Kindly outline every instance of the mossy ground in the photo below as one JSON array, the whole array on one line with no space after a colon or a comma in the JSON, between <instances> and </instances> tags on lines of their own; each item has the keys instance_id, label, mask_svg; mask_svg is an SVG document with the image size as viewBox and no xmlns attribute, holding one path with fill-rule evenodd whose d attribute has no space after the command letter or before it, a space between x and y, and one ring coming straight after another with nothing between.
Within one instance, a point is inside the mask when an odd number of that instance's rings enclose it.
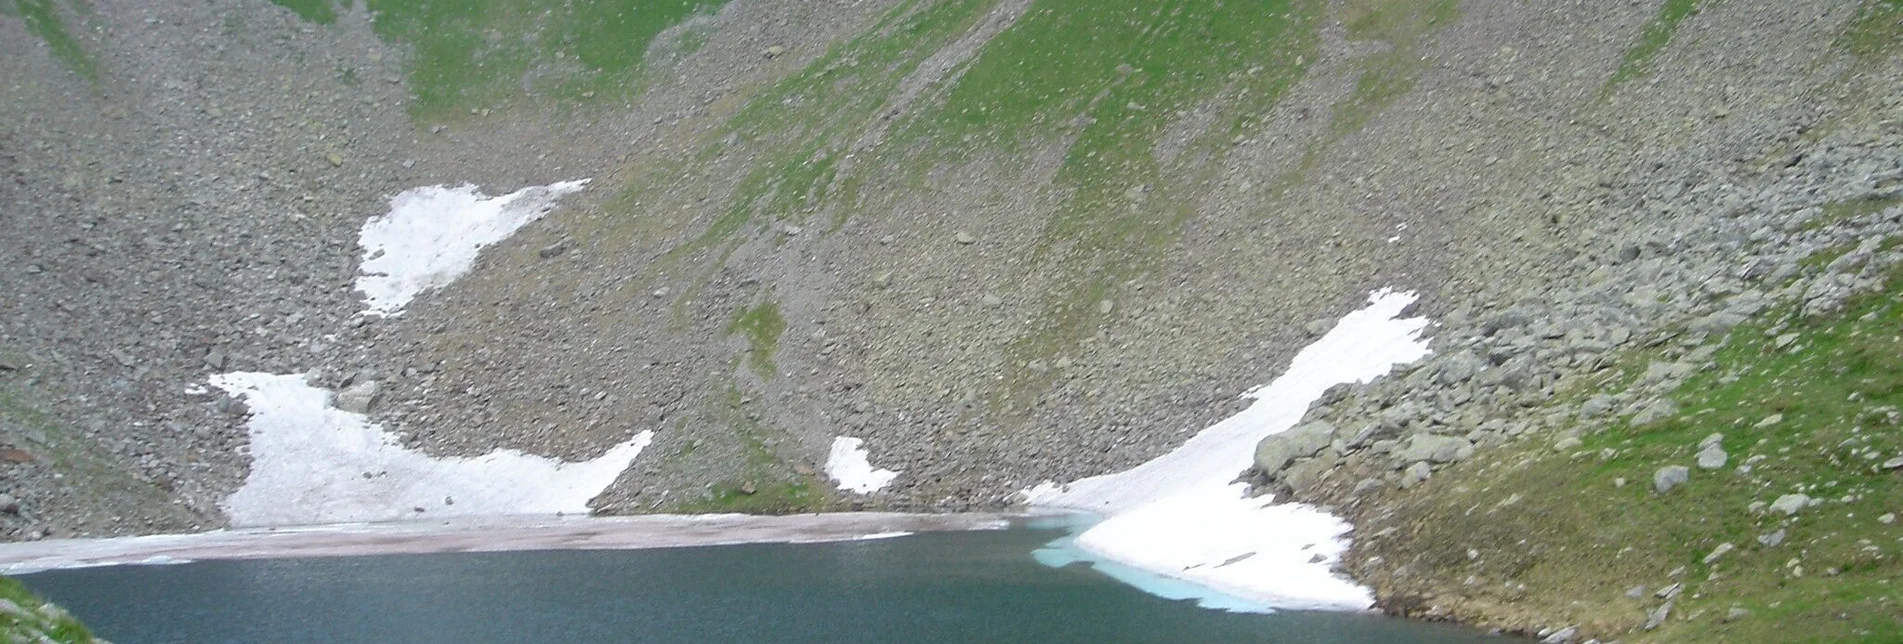
<instances>
[{"instance_id":1,"label":"mossy ground","mask_svg":"<svg viewBox=\"0 0 1903 644\"><path fill-rule=\"evenodd\" d=\"M1664 0L1656 17L1646 24L1637 41L1628 47L1622 58L1621 65L1602 87L1602 96L1609 96L1620 84L1649 73L1652 59L1668 45L1676 33L1681 22L1698 12L1702 6L1715 0Z\"/></svg>"},{"instance_id":2,"label":"mossy ground","mask_svg":"<svg viewBox=\"0 0 1903 644\"><path fill-rule=\"evenodd\" d=\"M764 379L772 377L778 371L773 359L780 337L785 330L786 324L776 303L769 301L739 311L727 328L728 333L742 333L748 340L748 362L757 375Z\"/></svg>"},{"instance_id":3,"label":"mossy ground","mask_svg":"<svg viewBox=\"0 0 1903 644\"><path fill-rule=\"evenodd\" d=\"M729 386L722 396L712 397L704 420L728 429L718 440L732 443L726 447L737 449L739 462L729 469L734 475L708 485L704 495L685 496L663 506L658 510L669 513L716 513L787 514L822 511L831 508L822 484L811 474L791 465L778 455L781 447L773 442L785 433L769 428L754 412L755 407L737 387Z\"/></svg>"},{"instance_id":4,"label":"mossy ground","mask_svg":"<svg viewBox=\"0 0 1903 644\"><path fill-rule=\"evenodd\" d=\"M1868 60L1883 58L1897 51L1903 44L1903 0L1868 0L1861 8L1857 17L1839 39L1837 44L1858 57Z\"/></svg>"},{"instance_id":5,"label":"mossy ground","mask_svg":"<svg viewBox=\"0 0 1903 644\"><path fill-rule=\"evenodd\" d=\"M1887 524L1878 518L1903 512L1903 473L1880 466L1903 449L1903 272L1890 275L1891 289L1857 298L1839 315L1805 318L1786 306L1733 331L1707 367L1671 395L1682 411L1677 417L1643 428L1617 422L1563 455L1554 453L1549 440L1528 441L1435 475L1427 501L1402 501L1416 571L1437 579L1474 578L1469 593L1496 614L1522 610L1594 625L1605 635L1638 626L1661 601L1652 593L1674 582L1684 584L1671 618L1655 631L1626 635L1627 641L1714 642L1903 642L1903 518ZM1658 346L1622 357L1627 369L1602 379L1615 390L1654 360L1666 360ZM1715 471L1694 466L1699 441L1719 432L1730 462ZM1748 508L1796 492L1824 500L1792 516ZM1666 464L1693 467L1690 481L1662 496L1652 489L1653 473ZM1726 542L1738 548L1708 564L1705 557ZM1764 546L1758 537L1785 530L1782 545ZM1539 589L1516 599L1508 581ZM1648 588L1640 600L1624 595L1637 584ZM1749 613L1739 620L1725 620L1734 607Z\"/></svg>"},{"instance_id":6,"label":"mossy ground","mask_svg":"<svg viewBox=\"0 0 1903 644\"><path fill-rule=\"evenodd\" d=\"M34 623L23 623L20 619L6 615L0 615L0 635L12 637L29 638L43 634L59 644L83 644L95 641L93 635L78 619L68 615L53 620L38 620ZM30 611L37 611L45 602L12 578L0 577L0 600L6 600ZM33 639L24 639L20 641L36 641Z\"/></svg>"}]
</instances>

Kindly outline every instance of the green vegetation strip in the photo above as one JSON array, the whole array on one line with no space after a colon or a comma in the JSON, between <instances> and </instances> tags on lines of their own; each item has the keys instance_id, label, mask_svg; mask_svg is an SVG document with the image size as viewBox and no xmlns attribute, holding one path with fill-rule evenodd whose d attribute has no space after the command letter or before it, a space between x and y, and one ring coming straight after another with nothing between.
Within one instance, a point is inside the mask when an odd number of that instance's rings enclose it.
<instances>
[{"instance_id":1,"label":"green vegetation strip","mask_svg":"<svg viewBox=\"0 0 1903 644\"><path fill-rule=\"evenodd\" d=\"M0 601L7 605L0 606L0 633L10 641L36 642L49 640L61 644L84 644L96 641L93 635L75 617L34 595L16 580L0 576Z\"/></svg>"},{"instance_id":2,"label":"green vegetation strip","mask_svg":"<svg viewBox=\"0 0 1903 644\"><path fill-rule=\"evenodd\" d=\"M1623 82L1650 72L1650 61L1669 44L1682 21L1698 12L1709 0L1665 0L1661 6L1658 15L1644 27L1638 40L1626 50L1619 68L1603 87L1602 96L1608 96Z\"/></svg>"},{"instance_id":3,"label":"green vegetation strip","mask_svg":"<svg viewBox=\"0 0 1903 644\"><path fill-rule=\"evenodd\" d=\"M737 332L744 334L749 343L748 354L749 364L761 378L770 378L778 371L772 359L778 342L786 327L777 305L769 301L740 311L726 329L729 334Z\"/></svg>"},{"instance_id":4,"label":"green vegetation strip","mask_svg":"<svg viewBox=\"0 0 1903 644\"><path fill-rule=\"evenodd\" d=\"M55 58L86 79L96 82L101 77L97 63L68 31L62 18L59 3L54 0L15 0L17 10L28 31L46 42Z\"/></svg>"}]
</instances>

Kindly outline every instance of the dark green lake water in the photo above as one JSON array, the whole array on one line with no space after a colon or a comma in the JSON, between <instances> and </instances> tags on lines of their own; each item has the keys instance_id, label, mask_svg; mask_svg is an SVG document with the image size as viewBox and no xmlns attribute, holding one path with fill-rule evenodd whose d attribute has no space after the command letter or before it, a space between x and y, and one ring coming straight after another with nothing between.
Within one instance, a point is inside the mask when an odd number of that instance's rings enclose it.
<instances>
[{"instance_id":1,"label":"dark green lake water","mask_svg":"<svg viewBox=\"0 0 1903 644\"><path fill-rule=\"evenodd\" d=\"M829 544L725 546L631 551L549 551L210 562L52 571L22 576L21 581L84 618L97 634L122 644L157 642L825 642L1216 642L1445 644L1500 640L1463 630L1367 615L1286 611L1271 615L1226 613L1153 597L1078 565L1055 570L1035 563L1031 551L1064 533L1016 528L1006 531L925 534L901 538Z\"/></svg>"}]
</instances>

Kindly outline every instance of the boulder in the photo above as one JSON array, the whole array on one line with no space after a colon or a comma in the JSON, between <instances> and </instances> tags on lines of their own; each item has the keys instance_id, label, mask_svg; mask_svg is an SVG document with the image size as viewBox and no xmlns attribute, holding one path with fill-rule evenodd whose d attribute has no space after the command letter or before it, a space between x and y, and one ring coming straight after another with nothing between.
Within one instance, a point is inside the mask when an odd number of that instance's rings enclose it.
<instances>
[{"instance_id":1,"label":"boulder","mask_svg":"<svg viewBox=\"0 0 1903 644\"><path fill-rule=\"evenodd\" d=\"M358 383L336 394L333 400L333 407L343 411L359 414L367 414L376 402L380 392L380 387L376 380L367 380Z\"/></svg>"},{"instance_id":2,"label":"boulder","mask_svg":"<svg viewBox=\"0 0 1903 644\"><path fill-rule=\"evenodd\" d=\"M1809 505L1811 498L1804 494L1786 494L1773 501L1769 508L1773 511L1780 512L1788 516L1793 515Z\"/></svg>"},{"instance_id":3,"label":"boulder","mask_svg":"<svg viewBox=\"0 0 1903 644\"><path fill-rule=\"evenodd\" d=\"M1689 480L1689 468L1675 465L1663 467L1656 471L1654 477L1655 490L1661 494L1666 493Z\"/></svg>"},{"instance_id":4,"label":"boulder","mask_svg":"<svg viewBox=\"0 0 1903 644\"><path fill-rule=\"evenodd\" d=\"M1398 459L1403 462L1431 461L1435 463L1450 463L1459 461L1472 456L1474 449L1473 444L1464 438L1452 436L1444 436L1429 434L1417 434L1410 438L1399 454Z\"/></svg>"},{"instance_id":5,"label":"boulder","mask_svg":"<svg viewBox=\"0 0 1903 644\"><path fill-rule=\"evenodd\" d=\"M1256 469L1262 473L1275 478L1296 459L1310 457L1329 445L1336 431L1334 425L1321 421L1302 424L1289 430L1266 437L1257 444L1254 457Z\"/></svg>"}]
</instances>

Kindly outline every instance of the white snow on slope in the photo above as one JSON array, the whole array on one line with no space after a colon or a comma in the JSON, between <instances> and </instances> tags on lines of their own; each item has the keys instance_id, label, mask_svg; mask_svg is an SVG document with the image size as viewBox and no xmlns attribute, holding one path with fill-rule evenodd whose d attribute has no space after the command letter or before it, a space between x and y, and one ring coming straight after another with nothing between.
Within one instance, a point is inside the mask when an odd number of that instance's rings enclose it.
<instances>
[{"instance_id":1,"label":"white snow on slope","mask_svg":"<svg viewBox=\"0 0 1903 644\"><path fill-rule=\"evenodd\" d=\"M500 197L487 197L474 185L417 187L398 194L390 199L390 213L369 219L359 233L359 244L364 253L356 288L365 294L367 315L395 316L419 293L445 286L470 269L481 249L511 236L516 230L552 211L560 197L581 190L589 181L584 179L526 188Z\"/></svg>"},{"instance_id":2,"label":"white snow on slope","mask_svg":"<svg viewBox=\"0 0 1903 644\"><path fill-rule=\"evenodd\" d=\"M504 449L474 458L435 458L406 448L363 415L342 411L328 405L332 392L309 385L304 376L243 372L213 376L211 385L244 399L252 411L249 423L251 466L246 482L222 504L234 527L292 525L456 516L588 513L586 502L612 483L653 437L647 430L590 461L571 463Z\"/></svg>"},{"instance_id":3,"label":"white snow on slope","mask_svg":"<svg viewBox=\"0 0 1903 644\"><path fill-rule=\"evenodd\" d=\"M1274 505L1271 498L1246 498L1246 485L1232 482L1252 464L1254 445L1264 437L1290 429L1326 389L1339 383L1366 382L1428 354L1426 341L1419 336L1428 323L1425 318L1398 318L1417 296L1383 290L1370 295L1370 305L1345 316L1329 333L1300 352L1281 377L1244 395L1256 401L1247 409L1200 432L1176 450L1124 472L1087 478L1062 486L1046 483L1024 493L1033 506L1086 511L1105 518L1075 538L1076 560L1122 564L1215 591L1198 595L1172 583L1165 596L1196 597L1204 606L1233 610L1263 610L1273 608L1360 610L1372 606L1372 593L1329 570L1348 544L1342 539L1350 525L1302 503ZM1111 570L1113 576L1145 586Z\"/></svg>"},{"instance_id":4,"label":"white snow on slope","mask_svg":"<svg viewBox=\"0 0 1903 644\"><path fill-rule=\"evenodd\" d=\"M853 491L863 495L885 488L900 472L875 468L869 462L868 454L862 439L840 436L833 441L824 470L830 478L837 482L840 489Z\"/></svg>"}]
</instances>

